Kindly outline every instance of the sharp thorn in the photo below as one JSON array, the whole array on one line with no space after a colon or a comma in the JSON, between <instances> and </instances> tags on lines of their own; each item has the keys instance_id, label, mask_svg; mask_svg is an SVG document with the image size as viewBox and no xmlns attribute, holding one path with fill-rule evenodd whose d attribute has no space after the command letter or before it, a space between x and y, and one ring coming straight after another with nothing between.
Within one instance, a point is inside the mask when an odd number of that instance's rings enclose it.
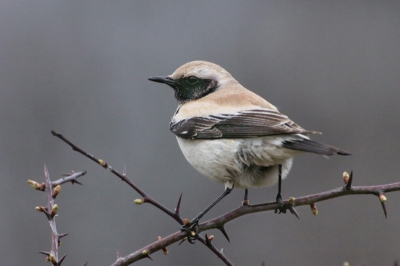
<instances>
[{"instance_id":1,"label":"sharp thorn","mask_svg":"<svg viewBox=\"0 0 400 266\"><path fill-rule=\"evenodd\" d=\"M86 263L82 266L87 266L88 262L84 262Z\"/></svg>"},{"instance_id":2,"label":"sharp thorn","mask_svg":"<svg viewBox=\"0 0 400 266\"><path fill-rule=\"evenodd\" d=\"M289 208L290 212L294 215L300 220L299 214L297 212L295 208L291 205Z\"/></svg>"},{"instance_id":3,"label":"sharp thorn","mask_svg":"<svg viewBox=\"0 0 400 266\"><path fill-rule=\"evenodd\" d=\"M178 245L178 246L182 244L186 239L187 238L183 238Z\"/></svg>"},{"instance_id":4,"label":"sharp thorn","mask_svg":"<svg viewBox=\"0 0 400 266\"><path fill-rule=\"evenodd\" d=\"M66 256L66 254L59 260L58 265L61 265L64 260Z\"/></svg>"},{"instance_id":5,"label":"sharp thorn","mask_svg":"<svg viewBox=\"0 0 400 266\"><path fill-rule=\"evenodd\" d=\"M226 231L225 230L224 226L222 226L218 228L223 234L224 235L228 242L230 242L229 236L228 235Z\"/></svg>"},{"instance_id":6,"label":"sharp thorn","mask_svg":"<svg viewBox=\"0 0 400 266\"><path fill-rule=\"evenodd\" d=\"M123 172L123 176L126 176L126 165L124 165Z\"/></svg>"},{"instance_id":7,"label":"sharp thorn","mask_svg":"<svg viewBox=\"0 0 400 266\"><path fill-rule=\"evenodd\" d=\"M65 234L61 234L57 237L60 239L63 237L68 236L66 235L70 235L67 233L63 233Z\"/></svg>"},{"instance_id":8,"label":"sharp thorn","mask_svg":"<svg viewBox=\"0 0 400 266\"><path fill-rule=\"evenodd\" d=\"M352 185L353 177L353 171L351 171L349 179L347 184L346 185L346 189L350 189Z\"/></svg>"},{"instance_id":9,"label":"sharp thorn","mask_svg":"<svg viewBox=\"0 0 400 266\"><path fill-rule=\"evenodd\" d=\"M119 251L116 249L115 248L117 259L119 259L121 257Z\"/></svg>"},{"instance_id":10,"label":"sharp thorn","mask_svg":"<svg viewBox=\"0 0 400 266\"><path fill-rule=\"evenodd\" d=\"M383 209L386 220L387 218L387 212L386 208L385 203L381 201L381 205Z\"/></svg>"},{"instance_id":11,"label":"sharp thorn","mask_svg":"<svg viewBox=\"0 0 400 266\"><path fill-rule=\"evenodd\" d=\"M209 239L208 238L207 232L205 235L205 241L207 246L211 245L211 243Z\"/></svg>"},{"instance_id":12,"label":"sharp thorn","mask_svg":"<svg viewBox=\"0 0 400 266\"><path fill-rule=\"evenodd\" d=\"M146 257L153 261L153 260L150 255L151 254L147 254Z\"/></svg>"},{"instance_id":13,"label":"sharp thorn","mask_svg":"<svg viewBox=\"0 0 400 266\"><path fill-rule=\"evenodd\" d=\"M182 196L182 192L181 194L178 201L177 205L175 209L175 214L179 215L180 205Z\"/></svg>"},{"instance_id":14,"label":"sharp thorn","mask_svg":"<svg viewBox=\"0 0 400 266\"><path fill-rule=\"evenodd\" d=\"M83 186L83 184L78 181L74 180L72 180L71 183L74 184L75 184L75 183Z\"/></svg>"},{"instance_id":15,"label":"sharp thorn","mask_svg":"<svg viewBox=\"0 0 400 266\"><path fill-rule=\"evenodd\" d=\"M43 251L39 251L38 253L48 256L50 255L50 252Z\"/></svg>"}]
</instances>

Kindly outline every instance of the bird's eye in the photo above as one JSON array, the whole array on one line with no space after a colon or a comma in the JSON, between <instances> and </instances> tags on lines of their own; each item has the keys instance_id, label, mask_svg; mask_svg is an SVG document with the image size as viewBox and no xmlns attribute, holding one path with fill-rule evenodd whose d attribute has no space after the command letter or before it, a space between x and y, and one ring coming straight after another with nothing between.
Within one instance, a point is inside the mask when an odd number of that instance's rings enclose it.
<instances>
[{"instance_id":1,"label":"bird's eye","mask_svg":"<svg viewBox=\"0 0 400 266\"><path fill-rule=\"evenodd\" d=\"M192 84L192 85L197 83L199 80L198 78L194 76L190 76L190 78L189 76L187 80L188 82L188 83Z\"/></svg>"}]
</instances>

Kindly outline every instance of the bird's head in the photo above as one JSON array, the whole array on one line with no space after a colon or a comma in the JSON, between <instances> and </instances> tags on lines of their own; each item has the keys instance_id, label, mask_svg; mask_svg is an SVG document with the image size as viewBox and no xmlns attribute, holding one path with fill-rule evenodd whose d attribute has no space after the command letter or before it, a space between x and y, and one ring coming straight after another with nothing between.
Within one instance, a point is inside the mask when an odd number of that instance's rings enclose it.
<instances>
[{"instance_id":1,"label":"bird's head","mask_svg":"<svg viewBox=\"0 0 400 266\"><path fill-rule=\"evenodd\" d=\"M202 61L192 61L181 66L172 74L168 76L152 77L148 79L152 81L166 84L173 88L175 92L175 98L181 103L199 99L217 90L221 86L229 82L235 81L233 77L224 69L218 65L210 62Z\"/></svg>"}]
</instances>

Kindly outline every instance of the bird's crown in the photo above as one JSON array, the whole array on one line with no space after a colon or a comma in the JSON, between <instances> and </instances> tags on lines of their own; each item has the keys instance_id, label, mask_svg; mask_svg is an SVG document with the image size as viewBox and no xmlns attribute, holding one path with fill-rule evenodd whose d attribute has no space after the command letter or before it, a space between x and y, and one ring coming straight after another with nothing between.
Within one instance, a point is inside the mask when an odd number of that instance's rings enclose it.
<instances>
[{"instance_id":1,"label":"bird's crown","mask_svg":"<svg viewBox=\"0 0 400 266\"><path fill-rule=\"evenodd\" d=\"M212 80L216 81L218 85L222 85L233 78L230 73L220 66L216 64L210 62L204 61L191 61L181 66L177 69L175 71L170 77L175 80L179 80L179 79L193 76L202 79Z\"/></svg>"}]
</instances>

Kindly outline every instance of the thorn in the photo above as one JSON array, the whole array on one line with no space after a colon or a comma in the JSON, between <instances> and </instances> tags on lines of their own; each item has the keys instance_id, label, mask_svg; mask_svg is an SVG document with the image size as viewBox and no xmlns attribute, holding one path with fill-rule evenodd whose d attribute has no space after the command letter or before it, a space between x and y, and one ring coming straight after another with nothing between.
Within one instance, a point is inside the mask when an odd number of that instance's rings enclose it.
<instances>
[{"instance_id":1,"label":"thorn","mask_svg":"<svg viewBox=\"0 0 400 266\"><path fill-rule=\"evenodd\" d=\"M205 235L205 241L207 246L210 246L211 244L211 243L208 237L207 232Z\"/></svg>"},{"instance_id":2,"label":"thorn","mask_svg":"<svg viewBox=\"0 0 400 266\"><path fill-rule=\"evenodd\" d=\"M178 245L178 246L182 244L186 239L187 241L187 237L186 237L182 239Z\"/></svg>"},{"instance_id":3,"label":"thorn","mask_svg":"<svg viewBox=\"0 0 400 266\"><path fill-rule=\"evenodd\" d=\"M117 259L121 258L119 251L116 249L115 248Z\"/></svg>"},{"instance_id":4,"label":"thorn","mask_svg":"<svg viewBox=\"0 0 400 266\"><path fill-rule=\"evenodd\" d=\"M143 256L148 258L153 261L153 260L150 255L148 251L147 250L143 250L141 253Z\"/></svg>"},{"instance_id":5,"label":"thorn","mask_svg":"<svg viewBox=\"0 0 400 266\"><path fill-rule=\"evenodd\" d=\"M83 186L83 184L78 181L74 180L71 180L71 183L74 184L75 184L75 183Z\"/></svg>"},{"instance_id":6,"label":"thorn","mask_svg":"<svg viewBox=\"0 0 400 266\"><path fill-rule=\"evenodd\" d=\"M126 165L124 165L123 172L123 174L121 175L126 176Z\"/></svg>"},{"instance_id":7,"label":"thorn","mask_svg":"<svg viewBox=\"0 0 400 266\"><path fill-rule=\"evenodd\" d=\"M48 256L50 255L50 252L44 251L39 251L38 253Z\"/></svg>"},{"instance_id":8,"label":"thorn","mask_svg":"<svg viewBox=\"0 0 400 266\"><path fill-rule=\"evenodd\" d=\"M66 254L59 260L58 265L61 265L65 258L67 254Z\"/></svg>"},{"instance_id":9,"label":"thorn","mask_svg":"<svg viewBox=\"0 0 400 266\"><path fill-rule=\"evenodd\" d=\"M67 233L63 233L65 234L60 234L58 238L61 239L61 238L66 236L70 234Z\"/></svg>"},{"instance_id":10,"label":"thorn","mask_svg":"<svg viewBox=\"0 0 400 266\"><path fill-rule=\"evenodd\" d=\"M387 218L387 212L385 204L386 203L381 201L381 205L383 209L386 220Z\"/></svg>"},{"instance_id":11,"label":"thorn","mask_svg":"<svg viewBox=\"0 0 400 266\"><path fill-rule=\"evenodd\" d=\"M298 218L300 220L299 214L297 212L293 206L294 205L290 205L289 208L289 209L291 213L292 214L296 216L296 218Z\"/></svg>"},{"instance_id":12,"label":"thorn","mask_svg":"<svg viewBox=\"0 0 400 266\"><path fill-rule=\"evenodd\" d=\"M223 254L223 248L221 248L220 253Z\"/></svg>"},{"instance_id":13,"label":"thorn","mask_svg":"<svg viewBox=\"0 0 400 266\"><path fill-rule=\"evenodd\" d=\"M351 171L350 174L348 181L346 185L346 189L350 189L352 185L353 177L353 171Z\"/></svg>"},{"instance_id":14,"label":"thorn","mask_svg":"<svg viewBox=\"0 0 400 266\"><path fill-rule=\"evenodd\" d=\"M84 262L86 263L82 266L87 266L88 262Z\"/></svg>"},{"instance_id":15,"label":"thorn","mask_svg":"<svg viewBox=\"0 0 400 266\"><path fill-rule=\"evenodd\" d=\"M248 194L248 189L245 189L244 201L243 199L242 205L249 205Z\"/></svg>"},{"instance_id":16,"label":"thorn","mask_svg":"<svg viewBox=\"0 0 400 266\"><path fill-rule=\"evenodd\" d=\"M182 196L182 192L181 194L178 201L177 205L175 209L175 214L179 215L180 205Z\"/></svg>"},{"instance_id":17,"label":"thorn","mask_svg":"<svg viewBox=\"0 0 400 266\"><path fill-rule=\"evenodd\" d=\"M223 234L227 240L229 243L230 241L230 240L228 235L226 231L225 230L224 226L220 226L222 227L218 227L218 228Z\"/></svg>"}]
</instances>

